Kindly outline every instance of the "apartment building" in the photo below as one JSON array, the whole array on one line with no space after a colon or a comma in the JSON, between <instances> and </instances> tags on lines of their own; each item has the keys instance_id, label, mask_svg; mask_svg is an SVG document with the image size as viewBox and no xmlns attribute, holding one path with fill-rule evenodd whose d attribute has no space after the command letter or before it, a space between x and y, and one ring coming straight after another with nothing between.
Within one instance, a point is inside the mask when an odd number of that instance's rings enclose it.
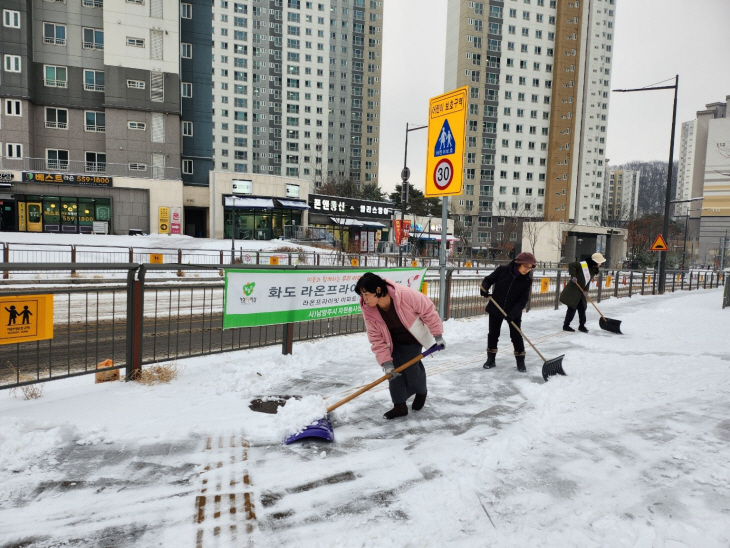
<instances>
[{"instance_id":1,"label":"apartment building","mask_svg":"<svg viewBox=\"0 0 730 548\"><path fill-rule=\"evenodd\" d=\"M470 89L465 155L464 194L452 199L452 212L459 216L471 236L472 248L498 249L521 241L520 233L521 223L525 219L596 225L600 223L605 171L605 139L609 104L615 0L491 0L480 2L465 0L448 0L445 90L468 85Z\"/></svg>"},{"instance_id":2,"label":"apartment building","mask_svg":"<svg viewBox=\"0 0 730 548\"><path fill-rule=\"evenodd\" d=\"M618 170L610 169L606 177L606 182L604 186L603 219L610 221L615 221L624 222L636 218L638 207L638 199L640 179L641 172L632 170Z\"/></svg>"},{"instance_id":3,"label":"apartment building","mask_svg":"<svg viewBox=\"0 0 730 548\"><path fill-rule=\"evenodd\" d=\"M675 204L674 214L677 221L684 220L688 230L688 248L695 264L719 265L723 246L727 257L730 232L730 117L730 95L725 101L707 104L705 109L697 112L696 119L682 124L682 132L679 163L679 177L675 200L698 198L704 199L682 204Z\"/></svg>"},{"instance_id":4,"label":"apartment building","mask_svg":"<svg viewBox=\"0 0 730 548\"><path fill-rule=\"evenodd\" d=\"M238 0L223 0L213 3L213 145L216 170L300 178L309 181L314 191L329 179L350 180L358 183L377 182L379 157L380 87L382 43L382 0Z\"/></svg>"},{"instance_id":5,"label":"apartment building","mask_svg":"<svg viewBox=\"0 0 730 548\"><path fill-rule=\"evenodd\" d=\"M89 232L91 221L103 217L113 232L135 227L148 231L155 223L150 217L160 185L169 184L176 188L159 194L180 202L180 73L179 2L175 0L1 0L2 18L0 40L0 101L2 108L0 115L0 167L14 183L4 199L12 204L12 223L5 227L26 231L31 213L40 217L34 226L49 232Z\"/></svg>"}]
</instances>

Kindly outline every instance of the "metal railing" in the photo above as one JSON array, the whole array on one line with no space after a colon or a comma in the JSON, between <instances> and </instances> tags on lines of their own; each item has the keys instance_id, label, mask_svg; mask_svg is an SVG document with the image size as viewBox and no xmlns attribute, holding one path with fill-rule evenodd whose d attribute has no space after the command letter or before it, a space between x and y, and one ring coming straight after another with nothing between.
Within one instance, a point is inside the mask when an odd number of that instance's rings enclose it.
<instances>
[{"instance_id":1,"label":"metal railing","mask_svg":"<svg viewBox=\"0 0 730 548\"><path fill-rule=\"evenodd\" d=\"M88 167L90 163L83 160L51 159L41 158L8 158L0 155L0 169L5 170L40 172L56 172L61 171L71 174L85 174L89 172ZM130 168L130 164L110 163L97 163L93 166L96 173L112 177L130 177L177 180L181 180L181 169L177 167L154 167L146 172ZM102 171L98 168L103 166Z\"/></svg>"},{"instance_id":2,"label":"metal railing","mask_svg":"<svg viewBox=\"0 0 730 548\"><path fill-rule=\"evenodd\" d=\"M128 379L146 364L279 344L290 353L293 342L364 331L362 315L356 315L269 326L223 329L224 271L230 264L208 265L113 263L78 263L74 265L39 263L25 265L0 263L0 270L11 271L13 280L25 277L34 283L31 290L17 284L0 288L0 297L51 294L54 302L54 330L52 339L0 345L0 389L123 368ZM450 268L445 279L446 319L478 316L484 313L485 301L480 295L479 286L485 273L472 268L458 276L456 268ZM613 271L600 274L588 295L598 303L605 299L657 293L657 284L654 275L635 271ZM527 308L559 308L558 297L568 278L564 271L551 272L537 272ZM668 272L666 292L712 288L725 284L725 273L678 273ZM425 292L438 308L440 295L440 281L437 267L427 271ZM68 275L72 267L75 275L74 281L84 283L83 287L60 283L58 278ZM85 282L95 277L103 281L103 286L94 287ZM258 269L264 268L297 270L298 266L275 267L258 265ZM325 273L332 268L318 267ZM729 291L725 285L725 302Z\"/></svg>"}]
</instances>

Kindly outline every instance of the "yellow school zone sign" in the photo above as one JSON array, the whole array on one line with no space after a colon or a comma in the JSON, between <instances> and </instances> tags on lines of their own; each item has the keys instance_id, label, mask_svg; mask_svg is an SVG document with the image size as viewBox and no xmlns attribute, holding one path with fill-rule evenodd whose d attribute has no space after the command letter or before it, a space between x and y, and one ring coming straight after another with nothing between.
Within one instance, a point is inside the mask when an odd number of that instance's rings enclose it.
<instances>
[{"instance_id":1,"label":"yellow school zone sign","mask_svg":"<svg viewBox=\"0 0 730 548\"><path fill-rule=\"evenodd\" d=\"M429 106L428 139L425 191L425 197L431 197L457 195L462 194L463 178L463 164L468 98L468 86L466 86L430 99Z\"/></svg>"},{"instance_id":2,"label":"yellow school zone sign","mask_svg":"<svg viewBox=\"0 0 730 548\"><path fill-rule=\"evenodd\" d=\"M20 296L6 296L0 297L0 344L8 344L49 339L53 339L53 295L24 295Z\"/></svg>"}]
</instances>

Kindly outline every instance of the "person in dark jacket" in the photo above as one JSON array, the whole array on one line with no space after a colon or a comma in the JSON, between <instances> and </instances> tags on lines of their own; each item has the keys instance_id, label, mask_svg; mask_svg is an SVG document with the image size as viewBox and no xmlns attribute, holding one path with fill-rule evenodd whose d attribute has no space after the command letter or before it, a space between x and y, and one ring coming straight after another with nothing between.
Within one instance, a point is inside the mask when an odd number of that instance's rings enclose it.
<instances>
[{"instance_id":1,"label":"person in dark jacket","mask_svg":"<svg viewBox=\"0 0 730 548\"><path fill-rule=\"evenodd\" d=\"M585 325L586 321L586 315L587 301L585 296L578 286L587 292L593 277L599 274L599 266L605 262L604 256L601 253L597 252L585 261L585 268L580 261L571 262L568 266L570 280L561 292L559 300L568 307L564 321L563 330L571 332L575 331L570 325L577 310L579 317L579 325L578 330L587 334L588 330Z\"/></svg>"},{"instance_id":2,"label":"person in dark jacket","mask_svg":"<svg viewBox=\"0 0 730 548\"><path fill-rule=\"evenodd\" d=\"M525 350L523 338L518 330L514 328L510 322L514 322L517 326L521 326L521 316L529 298L532 281L531 271L536 265L536 259L532 253L523 252L507 265L500 266L483 279L480 288L481 295L488 298L491 290L491 296L503 309L507 315L506 318L490 300L485 309L489 315L489 325L487 355L487 360L483 366L486 370L496 366L497 345L503 320L507 319L514 350L518 371L525 372Z\"/></svg>"}]
</instances>

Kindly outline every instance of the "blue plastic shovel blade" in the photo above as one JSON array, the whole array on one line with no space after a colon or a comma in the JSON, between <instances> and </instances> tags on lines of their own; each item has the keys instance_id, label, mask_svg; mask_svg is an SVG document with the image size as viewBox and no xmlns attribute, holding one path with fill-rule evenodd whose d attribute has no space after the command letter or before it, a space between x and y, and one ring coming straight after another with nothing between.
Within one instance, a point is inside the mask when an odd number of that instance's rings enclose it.
<instances>
[{"instance_id":1,"label":"blue plastic shovel blade","mask_svg":"<svg viewBox=\"0 0 730 548\"><path fill-rule=\"evenodd\" d=\"M306 438L320 438L330 442L334 441L334 432L332 424L328 417L325 417L307 426L301 431L285 439L285 444L289 444L295 441Z\"/></svg>"}]
</instances>

